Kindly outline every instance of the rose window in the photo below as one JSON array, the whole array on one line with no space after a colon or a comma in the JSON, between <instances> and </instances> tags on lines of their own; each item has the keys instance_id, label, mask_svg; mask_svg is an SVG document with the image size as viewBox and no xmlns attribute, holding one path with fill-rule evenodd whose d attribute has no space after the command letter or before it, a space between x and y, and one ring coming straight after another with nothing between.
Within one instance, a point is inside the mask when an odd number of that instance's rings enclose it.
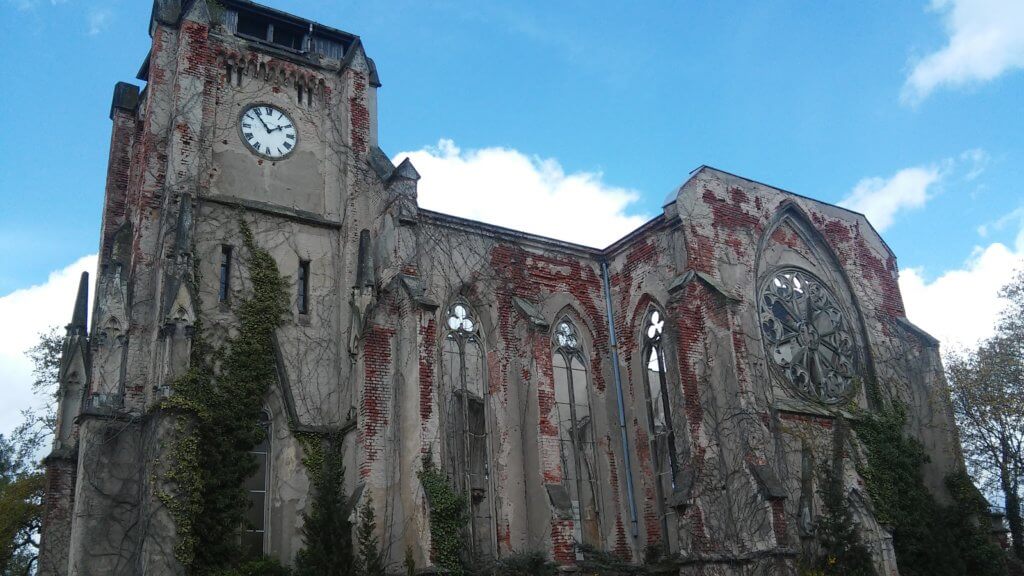
<instances>
[{"instance_id":1,"label":"rose window","mask_svg":"<svg viewBox=\"0 0 1024 576\"><path fill-rule=\"evenodd\" d=\"M557 342L560 347L568 349L577 349L579 344L575 329L572 324L566 321L562 321L557 327L555 337Z\"/></svg>"},{"instance_id":2,"label":"rose window","mask_svg":"<svg viewBox=\"0 0 1024 576\"><path fill-rule=\"evenodd\" d=\"M808 398L830 404L842 402L848 398L853 388L854 345L849 325L833 294L818 278L801 269L787 268L775 272L762 286L760 298L760 321L768 353L777 369L796 391Z\"/></svg>"}]
</instances>

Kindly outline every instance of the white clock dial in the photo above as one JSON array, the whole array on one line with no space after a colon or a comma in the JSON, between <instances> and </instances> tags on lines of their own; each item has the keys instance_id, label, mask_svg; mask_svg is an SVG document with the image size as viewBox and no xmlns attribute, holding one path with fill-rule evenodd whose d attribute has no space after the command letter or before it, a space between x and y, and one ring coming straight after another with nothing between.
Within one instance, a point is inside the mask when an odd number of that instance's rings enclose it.
<instances>
[{"instance_id":1,"label":"white clock dial","mask_svg":"<svg viewBox=\"0 0 1024 576\"><path fill-rule=\"evenodd\" d=\"M255 152L272 159L282 158L291 152L297 144L297 132L293 122L283 111L272 106L261 104L250 106L240 118L240 125L241 137Z\"/></svg>"}]
</instances>

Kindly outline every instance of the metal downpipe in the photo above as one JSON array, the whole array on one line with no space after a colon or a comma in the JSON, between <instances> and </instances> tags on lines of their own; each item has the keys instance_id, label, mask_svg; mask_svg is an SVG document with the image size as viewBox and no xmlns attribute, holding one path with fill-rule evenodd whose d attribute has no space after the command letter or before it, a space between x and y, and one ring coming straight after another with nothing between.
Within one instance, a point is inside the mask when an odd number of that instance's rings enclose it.
<instances>
[{"instance_id":1,"label":"metal downpipe","mask_svg":"<svg viewBox=\"0 0 1024 576\"><path fill-rule=\"evenodd\" d=\"M614 324L614 319L608 267L606 260L601 262L602 276L605 295L611 357L618 404L618 416L626 475L626 487L631 519L631 533L634 538L638 536L638 521L634 489L630 446L628 441L623 390L620 371L617 339Z\"/></svg>"}]
</instances>

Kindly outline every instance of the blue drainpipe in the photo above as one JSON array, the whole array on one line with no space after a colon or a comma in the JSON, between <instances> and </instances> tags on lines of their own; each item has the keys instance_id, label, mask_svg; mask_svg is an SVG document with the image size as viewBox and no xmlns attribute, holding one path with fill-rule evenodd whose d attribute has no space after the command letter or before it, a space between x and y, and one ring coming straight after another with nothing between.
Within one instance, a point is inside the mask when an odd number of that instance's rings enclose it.
<instances>
[{"instance_id":1,"label":"blue drainpipe","mask_svg":"<svg viewBox=\"0 0 1024 576\"><path fill-rule=\"evenodd\" d=\"M608 266L606 261L602 261L601 265L606 304L607 319L609 330L609 339L613 372L617 396L619 424L626 472L626 487L631 519L631 533L634 538L638 536L638 522L636 504L634 494L633 476L630 447L627 433L624 398L619 364L618 347L615 329Z\"/></svg>"}]
</instances>

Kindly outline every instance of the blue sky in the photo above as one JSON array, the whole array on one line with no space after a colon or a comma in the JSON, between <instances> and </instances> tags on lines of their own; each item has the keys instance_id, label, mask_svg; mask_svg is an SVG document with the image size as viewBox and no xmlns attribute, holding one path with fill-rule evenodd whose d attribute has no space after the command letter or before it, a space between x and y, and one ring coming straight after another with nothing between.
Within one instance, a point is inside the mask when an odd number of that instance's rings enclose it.
<instances>
[{"instance_id":1,"label":"blue sky","mask_svg":"<svg viewBox=\"0 0 1024 576\"><path fill-rule=\"evenodd\" d=\"M424 176L424 203L458 212L460 202L477 203L465 214L483 219L526 201L496 192L485 199L457 185L504 177L495 170L517 171L557 207L588 198L582 206L610 206L621 227L656 215L665 196L697 166L707 164L792 191L866 212L899 257L911 318L943 337L972 321L967 340L983 336L998 306L993 293L1024 254L1024 113L1024 4L1017 0L932 0L841 2L552 2L406 1L344 2L273 0L272 6L358 34L380 70L380 143L386 153L411 155ZM0 0L0 57L5 63L4 126L0 131L0 303L76 276L68 267L96 250L110 129L107 115L114 82L132 80L147 51L149 3L138 0ZM962 310L962 320L945 318L941 309L967 290L981 290L984 310ZM20 341L0 342L0 362L11 363ZM47 308L69 314L71 294Z\"/></svg>"}]
</instances>

